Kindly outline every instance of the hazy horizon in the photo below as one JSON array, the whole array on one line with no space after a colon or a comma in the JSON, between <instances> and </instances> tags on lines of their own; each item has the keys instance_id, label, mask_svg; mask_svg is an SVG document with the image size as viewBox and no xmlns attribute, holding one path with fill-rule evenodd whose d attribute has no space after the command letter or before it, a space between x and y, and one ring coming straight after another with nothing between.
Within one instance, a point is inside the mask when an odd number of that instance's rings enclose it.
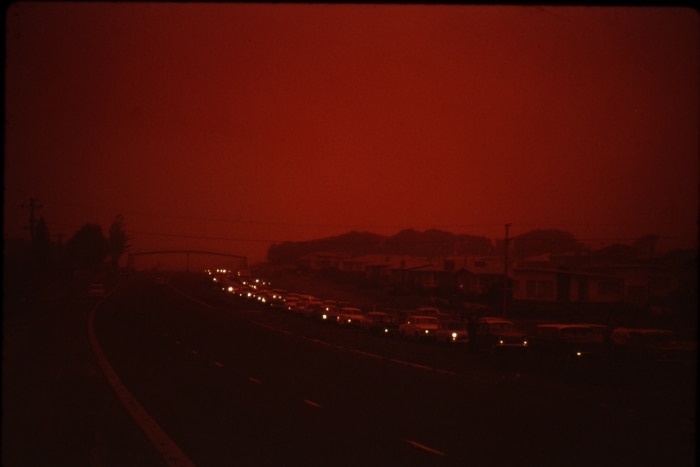
<instances>
[{"instance_id":1,"label":"hazy horizon","mask_svg":"<svg viewBox=\"0 0 700 467\"><path fill-rule=\"evenodd\" d=\"M122 214L135 251L173 249L226 251L263 261L269 244L331 237L355 230L391 236L404 229L437 230L502 239L508 222L511 237L536 229L566 230L586 244L625 243L652 233L660 236L658 248L697 247L698 219L700 36L697 10L678 8L631 8L439 5L18 2L8 8L6 18L4 196L4 238L28 237L31 199L35 200L34 215L45 219L53 239L65 241L86 222L100 224L106 232L117 214Z\"/></svg>"}]
</instances>

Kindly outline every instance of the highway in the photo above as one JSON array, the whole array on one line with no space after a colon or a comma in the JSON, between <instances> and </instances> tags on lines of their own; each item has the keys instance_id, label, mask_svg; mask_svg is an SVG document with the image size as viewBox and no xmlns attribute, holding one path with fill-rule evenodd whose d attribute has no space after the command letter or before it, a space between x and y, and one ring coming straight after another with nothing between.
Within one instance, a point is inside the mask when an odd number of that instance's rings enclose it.
<instances>
[{"instance_id":1,"label":"highway","mask_svg":"<svg viewBox=\"0 0 700 467\"><path fill-rule=\"evenodd\" d=\"M24 393L13 387L9 395L18 402L9 421L12 435L2 441L18 443L2 465L147 465L250 466L311 465L333 466L548 465L695 465L695 373L676 375L663 382L622 378L607 370L581 368L542 373L518 361L492 361L469 353L463 348L387 339L355 330L313 322L278 311L270 311L243 300L224 298L191 279L172 277L168 285L157 284L153 276L143 275L125 281L96 306L79 299L62 299L74 309L69 320L54 314L50 320L62 326L43 338L57 342L50 355L71 355L48 362L30 361L44 372L55 372L54 364L73 374L77 394L69 395L67 386L59 388L66 401L51 394L56 387L42 385L40 395ZM22 449L33 424L42 425L41 414L18 406L26 406L51 406L53 423L39 438L51 439L54 428L53 452L35 443L33 449ZM128 402L104 372L103 357L126 392ZM11 375L19 374L19 364L13 364ZM138 405L135 419L128 406Z\"/></svg>"}]
</instances>

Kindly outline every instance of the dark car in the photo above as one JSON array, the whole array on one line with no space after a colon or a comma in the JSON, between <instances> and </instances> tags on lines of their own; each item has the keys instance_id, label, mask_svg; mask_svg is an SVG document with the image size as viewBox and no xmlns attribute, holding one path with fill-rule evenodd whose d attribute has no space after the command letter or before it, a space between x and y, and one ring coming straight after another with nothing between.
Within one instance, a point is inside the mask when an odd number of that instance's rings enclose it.
<instances>
[{"instance_id":1,"label":"dark car","mask_svg":"<svg viewBox=\"0 0 700 467\"><path fill-rule=\"evenodd\" d=\"M605 350L605 337L607 330L606 326L596 324L574 323L547 323L537 325L534 335L530 336L528 347L531 354L542 359L559 360L578 360L603 357Z\"/></svg>"},{"instance_id":2,"label":"dark car","mask_svg":"<svg viewBox=\"0 0 700 467\"><path fill-rule=\"evenodd\" d=\"M478 319L475 328L475 332L473 336L470 335L476 350L484 352L524 352L527 347L528 343L525 333L519 330L512 321L496 317L483 317Z\"/></svg>"},{"instance_id":3,"label":"dark car","mask_svg":"<svg viewBox=\"0 0 700 467\"><path fill-rule=\"evenodd\" d=\"M364 321L363 319L361 326L364 330L383 335L388 335L392 336L398 332L398 318L391 313L382 311L373 311L366 313Z\"/></svg>"},{"instance_id":4,"label":"dark car","mask_svg":"<svg viewBox=\"0 0 700 467\"><path fill-rule=\"evenodd\" d=\"M697 359L697 342L682 341L673 331L663 329L643 328L624 328L620 327L613 330L611 334L611 345L614 359L626 363L694 365Z\"/></svg>"}]
</instances>

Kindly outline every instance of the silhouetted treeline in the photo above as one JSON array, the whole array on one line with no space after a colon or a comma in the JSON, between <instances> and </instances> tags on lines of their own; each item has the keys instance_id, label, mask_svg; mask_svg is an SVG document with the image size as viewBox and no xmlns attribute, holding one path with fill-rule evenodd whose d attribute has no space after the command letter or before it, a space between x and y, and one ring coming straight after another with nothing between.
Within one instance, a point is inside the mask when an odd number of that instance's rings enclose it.
<instances>
[{"instance_id":1,"label":"silhouetted treeline","mask_svg":"<svg viewBox=\"0 0 700 467\"><path fill-rule=\"evenodd\" d=\"M70 277L78 270L95 272L108 269L115 271L119 268L119 259L130 249L123 216L117 214L106 237L100 224L85 223L65 243L51 241L52 236L44 219L40 218L30 233L30 239L4 239L3 285L5 291L27 293L60 279Z\"/></svg>"}]
</instances>

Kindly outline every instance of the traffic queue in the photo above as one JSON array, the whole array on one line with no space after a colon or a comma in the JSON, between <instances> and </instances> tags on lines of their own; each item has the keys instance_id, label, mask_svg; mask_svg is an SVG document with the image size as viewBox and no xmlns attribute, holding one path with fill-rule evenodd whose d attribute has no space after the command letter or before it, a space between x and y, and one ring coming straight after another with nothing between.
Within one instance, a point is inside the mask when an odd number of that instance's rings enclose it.
<instances>
[{"instance_id":1,"label":"traffic queue","mask_svg":"<svg viewBox=\"0 0 700 467\"><path fill-rule=\"evenodd\" d=\"M537 323L524 331L514 321L482 313L478 315L443 311L437 306L418 306L412 309L399 309L388 307L365 309L346 300L319 297L307 292L301 293L275 288L267 281L260 279L241 278L214 274L213 279L222 292L253 301L269 310L294 315L301 318L401 339L463 346L479 353L490 354L526 356L544 361L571 361L611 359L627 364L695 364L697 343L681 341L674 332L664 329L612 327L596 323L559 323L549 322Z\"/></svg>"}]
</instances>

